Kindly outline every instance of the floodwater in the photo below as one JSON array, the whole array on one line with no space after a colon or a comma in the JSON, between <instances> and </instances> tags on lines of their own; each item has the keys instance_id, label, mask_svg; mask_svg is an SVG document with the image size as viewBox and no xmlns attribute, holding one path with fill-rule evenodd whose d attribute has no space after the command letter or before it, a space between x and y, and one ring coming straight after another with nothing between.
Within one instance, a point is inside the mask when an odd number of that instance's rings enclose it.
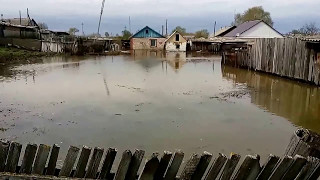
<instances>
[{"instance_id":1,"label":"floodwater","mask_svg":"<svg viewBox=\"0 0 320 180\"><path fill-rule=\"evenodd\" d=\"M270 153L282 156L292 134L299 126L311 129L320 133L320 89L316 87L290 80L255 72L221 65L221 57L217 56L186 55L182 53L165 55L151 52L139 52L133 55L98 57L55 57L43 59L43 63L17 66L11 71L0 71L0 138L12 140L25 144L29 143L60 144L62 152L58 159L63 159L70 145L83 146L117 147L120 155L125 149L133 150L137 148L145 150L147 156L153 152L174 151L181 148L188 158L193 151L199 153L206 151L216 154L220 152L227 154L234 152L242 155L258 153L265 159Z\"/></svg>"}]
</instances>

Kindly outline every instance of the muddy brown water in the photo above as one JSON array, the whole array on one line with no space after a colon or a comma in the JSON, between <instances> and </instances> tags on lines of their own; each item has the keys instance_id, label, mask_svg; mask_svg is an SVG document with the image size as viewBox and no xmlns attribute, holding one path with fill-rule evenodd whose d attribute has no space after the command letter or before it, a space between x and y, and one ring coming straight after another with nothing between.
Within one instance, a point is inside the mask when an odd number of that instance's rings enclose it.
<instances>
[{"instance_id":1,"label":"muddy brown water","mask_svg":"<svg viewBox=\"0 0 320 180\"><path fill-rule=\"evenodd\" d=\"M137 148L146 150L147 156L156 151L161 152L165 150L174 151L181 148L188 158L193 151L199 153L206 151L216 154L220 152L227 154L234 152L242 155L259 153L264 160L270 153L282 156L292 134L298 126L309 128L320 133L320 89L313 86L282 78L246 70L221 65L221 56L209 56L177 54L147 54L142 53L128 56L88 57L56 57L43 59L43 63L17 66L9 72L3 70L0 74L0 137L25 144L29 142L49 144L59 144L61 148L60 161L64 158L69 145L81 145L106 147L117 147L120 155L125 149L133 150Z\"/></svg>"}]
</instances>

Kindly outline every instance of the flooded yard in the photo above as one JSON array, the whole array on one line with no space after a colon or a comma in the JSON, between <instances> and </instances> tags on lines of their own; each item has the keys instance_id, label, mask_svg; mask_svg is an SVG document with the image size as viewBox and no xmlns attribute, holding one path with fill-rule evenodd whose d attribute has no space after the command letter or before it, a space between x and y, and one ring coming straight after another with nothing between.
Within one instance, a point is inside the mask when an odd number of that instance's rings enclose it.
<instances>
[{"instance_id":1,"label":"flooded yard","mask_svg":"<svg viewBox=\"0 0 320 180\"><path fill-rule=\"evenodd\" d=\"M36 143L52 144L56 143L61 146L61 158L65 155L69 145L81 145L106 147L116 147L120 153L126 149L140 148L147 151L147 157L151 152L182 149L188 157L191 153L207 151L215 154L235 152L243 155L256 153L266 157L271 153L278 155L283 154L293 132L299 126L310 128L320 134L320 89L316 87L290 80L246 70L221 65L221 56L194 56L182 54L156 54L145 52L125 56L89 57L56 57L44 59L42 63L17 66L11 71L0 71L0 138L12 140L25 144L29 142Z\"/></svg>"}]
</instances>

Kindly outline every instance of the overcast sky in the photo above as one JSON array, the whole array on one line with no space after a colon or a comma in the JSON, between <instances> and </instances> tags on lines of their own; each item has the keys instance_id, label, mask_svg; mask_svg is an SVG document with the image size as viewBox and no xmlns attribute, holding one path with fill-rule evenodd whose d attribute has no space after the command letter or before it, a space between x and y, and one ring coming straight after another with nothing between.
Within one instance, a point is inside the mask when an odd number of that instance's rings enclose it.
<instances>
[{"instance_id":1,"label":"overcast sky","mask_svg":"<svg viewBox=\"0 0 320 180\"><path fill-rule=\"evenodd\" d=\"M114 34L119 33L126 27L129 29L129 15L131 18L131 31L135 32L147 25L153 28L157 31L161 31L161 27L165 24L165 20L168 19L169 29L170 33L175 26L179 25L185 27L189 33L201 29L207 29L212 33L214 21L217 21L217 27L227 26L231 24L235 13L240 13L253 6L263 6L265 10L270 12L274 22L274 27L281 32L285 33L295 28L298 28L309 22L315 22L318 27L320 26L320 0L223 0L106 0L102 23L100 32L109 32ZM87 34L97 32L98 23L102 0L0 0L0 13L6 18L18 17L21 9L23 17L26 16L26 9L29 8L29 15L38 22L44 22L48 24L49 29L66 31L71 27L77 27L81 32L81 23L84 22L84 32Z\"/></svg>"}]
</instances>

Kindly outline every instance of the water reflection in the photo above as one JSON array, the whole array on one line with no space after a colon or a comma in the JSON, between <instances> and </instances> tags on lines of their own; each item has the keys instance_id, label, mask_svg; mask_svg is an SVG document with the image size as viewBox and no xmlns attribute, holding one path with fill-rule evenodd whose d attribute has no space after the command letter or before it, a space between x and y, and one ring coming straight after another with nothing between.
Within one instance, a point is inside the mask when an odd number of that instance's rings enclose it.
<instances>
[{"instance_id":1,"label":"water reflection","mask_svg":"<svg viewBox=\"0 0 320 180\"><path fill-rule=\"evenodd\" d=\"M296 125L311 129L319 133L320 133L320 89L317 87L278 77L247 70L239 69L227 66L223 66L223 77L235 83L245 83L250 88L251 102L279 116L284 117Z\"/></svg>"},{"instance_id":2,"label":"water reflection","mask_svg":"<svg viewBox=\"0 0 320 180\"><path fill-rule=\"evenodd\" d=\"M263 94L276 89L276 85L268 86L264 79L269 78L282 84L282 79L262 75L258 78L254 73L228 67L221 68L220 56L200 56L196 54L154 52L137 51L135 54L122 56L58 57L44 59L42 63L29 65L23 65L13 69L21 74L15 75L8 81L0 82L0 126L6 129L0 133L0 138L7 138L24 143L30 142L52 144L57 143L61 144L62 158L70 144L107 147L113 146L118 148L120 153L126 149L140 148L149 152L168 150L183 149L187 156L195 152L208 151L214 153L223 153L236 152L241 154L256 153L267 156L270 152L281 156L295 127L285 119L294 118L275 112L278 116L266 111L261 110L263 102L268 100L269 96ZM236 102L220 101L214 97L220 93L239 90L239 86L248 89L243 83L251 84L249 89L254 89L250 98L240 100ZM274 99L280 92L288 89L280 89L270 96ZM312 107L299 105L299 109ZM315 120L318 114L311 114ZM288 103L282 106L294 106ZM265 141L270 144L265 147ZM302 92L305 87L301 86ZM310 89L310 99L312 94Z\"/></svg>"}]
</instances>

